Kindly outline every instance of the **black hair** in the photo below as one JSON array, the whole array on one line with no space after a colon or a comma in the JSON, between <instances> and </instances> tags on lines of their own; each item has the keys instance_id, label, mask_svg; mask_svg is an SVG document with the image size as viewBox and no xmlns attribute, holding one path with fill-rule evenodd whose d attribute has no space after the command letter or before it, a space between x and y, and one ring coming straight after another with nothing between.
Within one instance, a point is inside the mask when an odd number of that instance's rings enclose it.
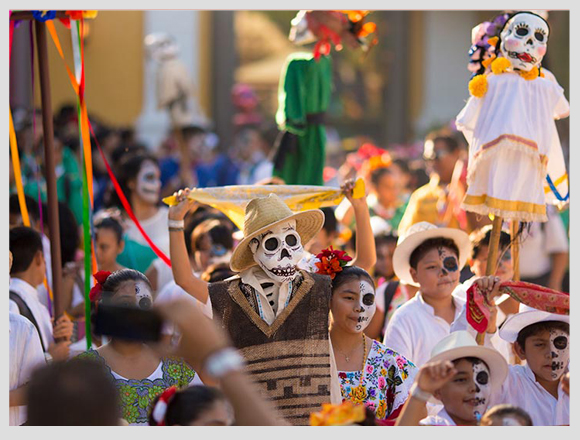
<instances>
[{"instance_id":1,"label":"black hair","mask_svg":"<svg viewBox=\"0 0 580 440\"><path fill-rule=\"evenodd\" d=\"M117 243L121 243L123 239L123 234L124 232L123 227L119 221L113 217L103 217L103 218L96 220L94 224L95 234L95 238L97 237L99 230L105 229L109 229L113 231L117 239Z\"/></svg>"},{"instance_id":2,"label":"black hair","mask_svg":"<svg viewBox=\"0 0 580 440\"><path fill-rule=\"evenodd\" d=\"M482 231L479 233L474 232L469 236L473 245L472 256L473 259L477 258L483 246L489 246L491 235L492 230L490 227L483 235ZM511 236L507 233L505 231L501 231L500 235L499 244L499 249L505 249L509 247L511 243Z\"/></svg>"},{"instance_id":3,"label":"black hair","mask_svg":"<svg viewBox=\"0 0 580 440\"><path fill-rule=\"evenodd\" d=\"M446 149L450 152L454 152L458 150L460 146L456 138L452 136L448 135L436 135L432 140L435 145L438 142L442 142L446 144Z\"/></svg>"},{"instance_id":4,"label":"black hair","mask_svg":"<svg viewBox=\"0 0 580 440\"><path fill-rule=\"evenodd\" d=\"M195 385L176 392L169 401L167 407L164 421L166 426L173 426L177 425L186 426L196 421L202 413L211 409L219 401L227 401L225 395L218 388L200 385ZM157 396L152 403L149 418L149 426L158 426L158 424L153 418L152 413L158 401L160 396Z\"/></svg>"},{"instance_id":5,"label":"black hair","mask_svg":"<svg viewBox=\"0 0 580 440\"><path fill-rule=\"evenodd\" d=\"M410 256L409 261L410 266L414 269L417 269L418 262L422 259L424 255L433 249L441 247L446 247L451 249L459 259L459 250L456 244L452 239L444 237L434 237L424 241L418 246L414 249Z\"/></svg>"},{"instance_id":6,"label":"black hair","mask_svg":"<svg viewBox=\"0 0 580 440\"><path fill-rule=\"evenodd\" d=\"M373 279L368 272L361 268L357 266L345 266L340 272L336 272L334 279L332 281L332 291L338 288L345 283L355 279L359 279L364 278L375 288L375 284Z\"/></svg>"},{"instance_id":7,"label":"black hair","mask_svg":"<svg viewBox=\"0 0 580 440\"><path fill-rule=\"evenodd\" d=\"M77 358L64 362L55 362L42 366L33 372L27 390L27 425L38 426L111 426L118 425L121 414L119 395L113 379L105 365L93 360Z\"/></svg>"},{"instance_id":8,"label":"black hair","mask_svg":"<svg viewBox=\"0 0 580 440\"><path fill-rule=\"evenodd\" d=\"M508 404L498 404L487 410L482 417L480 424L482 426L493 426L493 417L502 418L508 416L514 416L522 421L524 426L533 426L533 422L530 416L526 411L521 408L514 405Z\"/></svg>"},{"instance_id":9,"label":"black hair","mask_svg":"<svg viewBox=\"0 0 580 440\"><path fill-rule=\"evenodd\" d=\"M116 172L119 184L128 201L131 202L131 195L132 191L129 187L128 183L136 179L139 172L144 162L149 161L159 167L158 160L151 154L145 151L125 155L121 157L116 165ZM112 204L122 209L122 205L118 196L116 193L111 193L112 197Z\"/></svg>"},{"instance_id":10,"label":"black hair","mask_svg":"<svg viewBox=\"0 0 580 440\"><path fill-rule=\"evenodd\" d=\"M338 231L338 224L335 213L334 209L330 207L324 207L320 209L323 211L325 217L324 221L323 228L329 235Z\"/></svg>"},{"instance_id":11,"label":"black hair","mask_svg":"<svg viewBox=\"0 0 580 440\"><path fill-rule=\"evenodd\" d=\"M194 125L190 125L183 127L181 130L181 134L184 140L187 140L194 136L199 135L206 134L206 130L200 126Z\"/></svg>"},{"instance_id":12,"label":"black hair","mask_svg":"<svg viewBox=\"0 0 580 440\"><path fill-rule=\"evenodd\" d=\"M569 327L569 323L564 322L560 321L545 321L541 322L537 322L529 325L520 330L517 337L516 342L524 352L525 350L525 342L528 338L536 335L543 332L557 329L567 333L569 335L570 332Z\"/></svg>"},{"instance_id":13,"label":"black hair","mask_svg":"<svg viewBox=\"0 0 580 440\"><path fill-rule=\"evenodd\" d=\"M379 183L381 179L384 175L392 175L392 170L388 167L382 167L375 169L371 174L371 181L372 185L376 187Z\"/></svg>"},{"instance_id":14,"label":"black hair","mask_svg":"<svg viewBox=\"0 0 580 440\"><path fill-rule=\"evenodd\" d=\"M375 248L379 248L377 247L384 245L396 244L398 240L398 236L392 233L385 234L387 233L380 233L374 237L375 241Z\"/></svg>"},{"instance_id":15,"label":"black hair","mask_svg":"<svg viewBox=\"0 0 580 440\"><path fill-rule=\"evenodd\" d=\"M13 261L10 273L13 274L26 271L31 265L38 251L42 252L43 248L42 239L39 233L30 227L23 226L19 226L10 229L9 236L9 248L13 256Z\"/></svg>"},{"instance_id":16,"label":"black hair","mask_svg":"<svg viewBox=\"0 0 580 440\"><path fill-rule=\"evenodd\" d=\"M102 287L102 298L106 301L116 294L121 284L127 281L142 281L152 290L151 284L148 278L142 273L136 270L125 268L126 269L121 269L111 273Z\"/></svg>"},{"instance_id":17,"label":"black hair","mask_svg":"<svg viewBox=\"0 0 580 440\"><path fill-rule=\"evenodd\" d=\"M224 280L236 274L236 273L232 271L228 263L217 263L209 266L201 276L201 279L207 282L211 283Z\"/></svg>"},{"instance_id":18,"label":"black hair","mask_svg":"<svg viewBox=\"0 0 580 440\"><path fill-rule=\"evenodd\" d=\"M62 202L58 202L59 216L59 225L61 248L61 261L62 267L69 262L75 261L77 249L79 248L80 240L78 224L72 211L66 203ZM47 209L44 205L43 209Z\"/></svg>"},{"instance_id":19,"label":"black hair","mask_svg":"<svg viewBox=\"0 0 580 440\"><path fill-rule=\"evenodd\" d=\"M480 358L472 356L468 356L459 358L451 360L453 361L451 362L455 365L460 362L460 361L465 360L473 364L483 363L488 369L489 371L489 367L485 361L484 361Z\"/></svg>"},{"instance_id":20,"label":"black hair","mask_svg":"<svg viewBox=\"0 0 580 440\"><path fill-rule=\"evenodd\" d=\"M24 195L25 203L29 216L32 221L37 222L40 220L40 213L38 201L28 195ZM18 215L22 216L22 214L19 201L18 194L12 194L9 198L9 213L14 215Z\"/></svg>"},{"instance_id":21,"label":"black hair","mask_svg":"<svg viewBox=\"0 0 580 440\"><path fill-rule=\"evenodd\" d=\"M402 171L406 174L410 174L411 170L409 166L409 164L407 160L401 158L397 158L392 161L392 163L400 167Z\"/></svg>"}]
</instances>

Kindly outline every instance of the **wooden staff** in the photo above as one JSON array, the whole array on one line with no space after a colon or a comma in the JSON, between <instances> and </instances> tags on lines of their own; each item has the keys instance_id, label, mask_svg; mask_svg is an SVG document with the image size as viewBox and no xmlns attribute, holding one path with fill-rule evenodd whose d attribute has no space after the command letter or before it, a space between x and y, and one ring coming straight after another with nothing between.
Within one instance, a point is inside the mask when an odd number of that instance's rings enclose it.
<instances>
[{"instance_id":1,"label":"wooden staff","mask_svg":"<svg viewBox=\"0 0 580 440\"><path fill-rule=\"evenodd\" d=\"M51 247L53 304L55 318L59 317L65 312L59 299L62 288L61 245L59 223L58 199L55 170L56 166L54 154L53 121L48 64L46 29L45 23L34 19L30 10L11 13L10 20L35 20L35 27L41 99L43 130L45 162L45 177L47 188L47 200L48 222ZM62 10L57 16L66 16Z\"/></svg>"},{"instance_id":2,"label":"wooden staff","mask_svg":"<svg viewBox=\"0 0 580 440\"><path fill-rule=\"evenodd\" d=\"M497 261L498 250L501 232L502 225L503 221L501 217L495 215L493 222L492 230L488 247L489 251L488 255L486 273L487 276L494 275L496 267ZM476 337L477 342L480 346L484 344L485 331L484 333L478 333Z\"/></svg>"},{"instance_id":3,"label":"wooden staff","mask_svg":"<svg viewBox=\"0 0 580 440\"><path fill-rule=\"evenodd\" d=\"M520 281L520 275L519 252L519 238L516 239L520 225L520 221L513 220L510 225L511 245L511 250L512 258L514 273L513 277L513 281Z\"/></svg>"}]
</instances>

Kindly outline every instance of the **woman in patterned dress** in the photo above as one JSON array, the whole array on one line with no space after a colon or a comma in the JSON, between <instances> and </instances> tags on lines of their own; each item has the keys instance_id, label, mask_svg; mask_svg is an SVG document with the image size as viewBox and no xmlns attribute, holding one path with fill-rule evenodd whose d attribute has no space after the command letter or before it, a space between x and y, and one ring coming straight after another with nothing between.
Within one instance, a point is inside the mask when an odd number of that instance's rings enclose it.
<instances>
[{"instance_id":1,"label":"woman in patterned dress","mask_svg":"<svg viewBox=\"0 0 580 440\"><path fill-rule=\"evenodd\" d=\"M363 404L375 413L377 420L383 420L385 424L393 424L408 396L417 368L412 362L377 341L366 336L363 331L371 320L376 310L374 281L371 276L361 268L354 266L346 266L334 274L332 285L330 333L343 399Z\"/></svg>"},{"instance_id":2,"label":"woman in patterned dress","mask_svg":"<svg viewBox=\"0 0 580 440\"><path fill-rule=\"evenodd\" d=\"M152 349L142 342L122 340L115 338L95 350L92 349L78 356L96 360L107 366L119 392L123 418L131 425L147 425L150 408L154 399L166 389L174 385L179 388L186 387L195 382L200 383L194 370L181 359L162 358ZM102 271L95 274L97 282L91 293L91 302L96 303L103 302L122 306L136 306L146 309L152 305L152 290L148 279L140 272L130 269L123 269L112 273Z\"/></svg>"}]
</instances>

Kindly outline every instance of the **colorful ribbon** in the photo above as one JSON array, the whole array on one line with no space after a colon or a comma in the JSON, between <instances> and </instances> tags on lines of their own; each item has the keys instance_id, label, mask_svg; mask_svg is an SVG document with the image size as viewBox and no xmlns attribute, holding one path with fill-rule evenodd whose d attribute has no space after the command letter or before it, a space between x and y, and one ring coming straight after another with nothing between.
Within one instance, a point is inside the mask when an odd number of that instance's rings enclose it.
<instances>
[{"instance_id":1,"label":"colorful ribbon","mask_svg":"<svg viewBox=\"0 0 580 440\"><path fill-rule=\"evenodd\" d=\"M569 315L569 294L534 284L520 281L521 282L505 282L500 285L499 292L502 294L507 294L519 302L525 304L538 310L556 314ZM484 333L487 329L490 313L484 293L480 290L475 282L467 291L467 302L466 306L467 316L467 320L472 327L479 333Z\"/></svg>"}]
</instances>

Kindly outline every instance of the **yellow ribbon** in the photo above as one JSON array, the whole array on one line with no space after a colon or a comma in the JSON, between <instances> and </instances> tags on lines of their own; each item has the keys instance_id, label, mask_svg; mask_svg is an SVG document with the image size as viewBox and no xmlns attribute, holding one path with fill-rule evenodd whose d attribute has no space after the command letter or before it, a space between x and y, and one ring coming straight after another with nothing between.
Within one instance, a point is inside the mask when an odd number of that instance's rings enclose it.
<instances>
[{"instance_id":1,"label":"yellow ribbon","mask_svg":"<svg viewBox=\"0 0 580 440\"><path fill-rule=\"evenodd\" d=\"M344 199L344 193L339 189L331 187L291 185L237 185L233 186L202 188L193 188L188 198L210 206L224 213L238 228L243 229L246 204L252 199L259 197L266 197L271 193L277 194L288 206L291 210L297 212L306 210L338 205ZM357 199L365 196L365 185L363 179L359 178L356 182L353 191L353 198ZM176 196L170 196L163 199L163 202L170 206L177 205Z\"/></svg>"},{"instance_id":2,"label":"yellow ribbon","mask_svg":"<svg viewBox=\"0 0 580 440\"><path fill-rule=\"evenodd\" d=\"M23 188L20 163L16 137L11 110L9 107L9 139L12 156L13 169L14 173L18 197L22 219L24 226L30 227L30 220L25 200L25 196Z\"/></svg>"}]
</instances>

